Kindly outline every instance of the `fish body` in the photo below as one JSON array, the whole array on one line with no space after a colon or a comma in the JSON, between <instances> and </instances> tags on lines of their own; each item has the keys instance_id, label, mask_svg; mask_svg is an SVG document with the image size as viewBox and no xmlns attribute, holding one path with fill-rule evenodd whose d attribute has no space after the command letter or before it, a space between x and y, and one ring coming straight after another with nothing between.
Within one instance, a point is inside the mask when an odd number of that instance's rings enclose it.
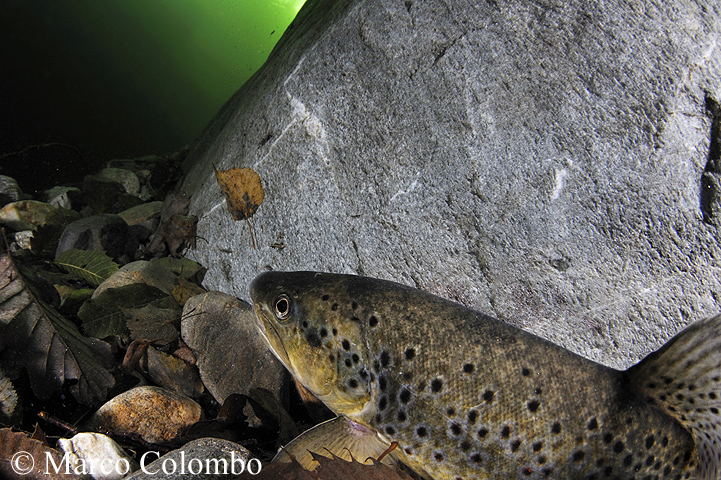
<instances>
[{"instance_id":1,"label":"fish body","mask_svg":"<svg viewBox=\"0 0 721 480\"><path fill-rule=\"evenodd\" d=\"M584 358L532 334L452 302L400 284L366 277L308 272L266 272L251 283L251 293L261 334L291 373L335 413L374 431L384 445L399 444L394 453L399 460L421 475L438 480L453 479L661 479L718 478L721 459L721 316L699 322L675 337L666 346L626 372L615 370Z\"/></svg>"}]
</instances>

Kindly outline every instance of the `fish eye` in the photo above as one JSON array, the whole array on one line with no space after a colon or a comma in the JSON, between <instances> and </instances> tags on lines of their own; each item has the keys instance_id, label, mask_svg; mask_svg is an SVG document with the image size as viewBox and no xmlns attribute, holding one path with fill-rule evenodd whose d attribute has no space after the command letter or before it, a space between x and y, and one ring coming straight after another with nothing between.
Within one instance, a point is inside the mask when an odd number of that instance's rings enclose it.
<instances>
[{"instance_id":1,"label":"fish eye","mask_svg":"<svg viewBox=\"0 0 721 480\"><path fill-rule=\"evenodd\" d=\"M289 297L284 294L280 294L276 299L274 303L276 317L280 320L284 320L290 316L291 310L291 301Z\"/></svg>"}]
</instances>

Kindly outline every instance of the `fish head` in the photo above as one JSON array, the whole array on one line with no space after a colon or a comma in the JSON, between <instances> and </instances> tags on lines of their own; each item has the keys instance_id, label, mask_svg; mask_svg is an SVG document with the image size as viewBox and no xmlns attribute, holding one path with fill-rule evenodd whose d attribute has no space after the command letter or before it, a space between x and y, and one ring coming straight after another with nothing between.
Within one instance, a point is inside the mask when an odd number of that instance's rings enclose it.
<instances>
[{"instance_id":1,"label":"fish head","mask_svg":"<svg viewBox=\"0 0 721 480\"><path fill-rule=\"evenodd\" d=\"M299 382L336 413L358 418L362 416L371 398L371 375L367 365L369 356L359 323L350 319L343 313L346 308L333 300L347 295L347 286L335 276L309 272L266 272L255 278L249 286L259 332L276 356Z\"/></svg>"}]
</instances>

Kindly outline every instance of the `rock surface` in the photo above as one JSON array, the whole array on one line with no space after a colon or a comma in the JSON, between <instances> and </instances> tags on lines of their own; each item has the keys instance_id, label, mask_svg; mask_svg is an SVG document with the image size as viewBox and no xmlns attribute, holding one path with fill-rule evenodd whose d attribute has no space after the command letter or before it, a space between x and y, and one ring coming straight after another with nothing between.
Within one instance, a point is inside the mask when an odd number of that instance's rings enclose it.
<instances>
[{"instance_id":1,"label":"rock surface","mask_svg":"<svg viewBox=\"0 0 721 480\"><path fill-rule=\"evenodd\" d=\"M260 271L304 269L364 274L399 281L462 303L522 327L595 360L625 368L661 344L686 323L721 311L721 235L713 219L704 219L701 178L713 159L712 138L721 131L710 106L721 99L721 7L716 0L684 0L677 2L547 2L435 0L309 0L261 70L224 106L188 157L184 190L192 196L191 213L199 216L198 235L205 239L190 256L209 268L204 286L248 299L247 284ZM261 175L266 199L251 220L259 250L253 251L245 223L231 220L213 176L212 167L251 167Z\"/></svg>"},{"instance_id":2,"label":"rock surface","mask_svg":"<svg viewBox=\"0 0 721 480\"><path fill-rule=\"evenodd\" d=\"M137 434L146 441L152 443L158 443L169 442L182 434L187 428L202 419L202 409L198 404L189 398L166 389L152 386L140 386L127 391L115 397L103 405L88 421L87 428L93 430L100 428L104 428L117 434Z\"/></svg>"},{"instance_id":3,"label":"rock surface","mask_svg":"<svg viewBox=\"0 0 721 480\"><path fill-rule=\"evenodd\" d=\"M153 480L159 478L166 480L217 479L235 478L234 474L238 474L247 471L249 462L253 473L257 474L260 467L259 461L251 456L250 452L242 446L227 440L212 438L202 438L188 443L181 448L170 452L159 458L153 455L152 451L141 457L141 469L125 479L130 480Z\"/></svg>"},{"instance_id":4,"label":"rock surface","mask_svg":"<svg viewBox=\"0 0 721 480\"><path fill-rule=\"evenodd\" d=\"M199 372L204 385L217 401L222 404L233 393L247 394L251 388L261 387L270 391L287 407L288 372L269 350L255 327L254 312L248 304L230 296L217 292L211 292L192 297L184 306L181 327L182 338L195 355Z\"/></svg>"}]
</instances>

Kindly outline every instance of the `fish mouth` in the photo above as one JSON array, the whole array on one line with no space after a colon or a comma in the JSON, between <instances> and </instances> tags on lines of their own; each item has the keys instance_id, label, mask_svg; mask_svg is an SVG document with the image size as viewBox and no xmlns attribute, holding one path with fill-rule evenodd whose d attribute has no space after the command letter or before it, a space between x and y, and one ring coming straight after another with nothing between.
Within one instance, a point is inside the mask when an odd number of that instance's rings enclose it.
<instances>
[{"instance_id":1,"label":"fish mouth","mask_svg":"<svg viewBox=\"0 0 721 480\"><path fill-rule=\"evenodd\" d=\"M284 366L289 372L294 373L290 366L290 361L288 353L281 336L275 327L269 316L270 312L260 304L254 304L254 308L256 316L256 325L259 333L274 355Z\"/></svg>"}]
</instances>

